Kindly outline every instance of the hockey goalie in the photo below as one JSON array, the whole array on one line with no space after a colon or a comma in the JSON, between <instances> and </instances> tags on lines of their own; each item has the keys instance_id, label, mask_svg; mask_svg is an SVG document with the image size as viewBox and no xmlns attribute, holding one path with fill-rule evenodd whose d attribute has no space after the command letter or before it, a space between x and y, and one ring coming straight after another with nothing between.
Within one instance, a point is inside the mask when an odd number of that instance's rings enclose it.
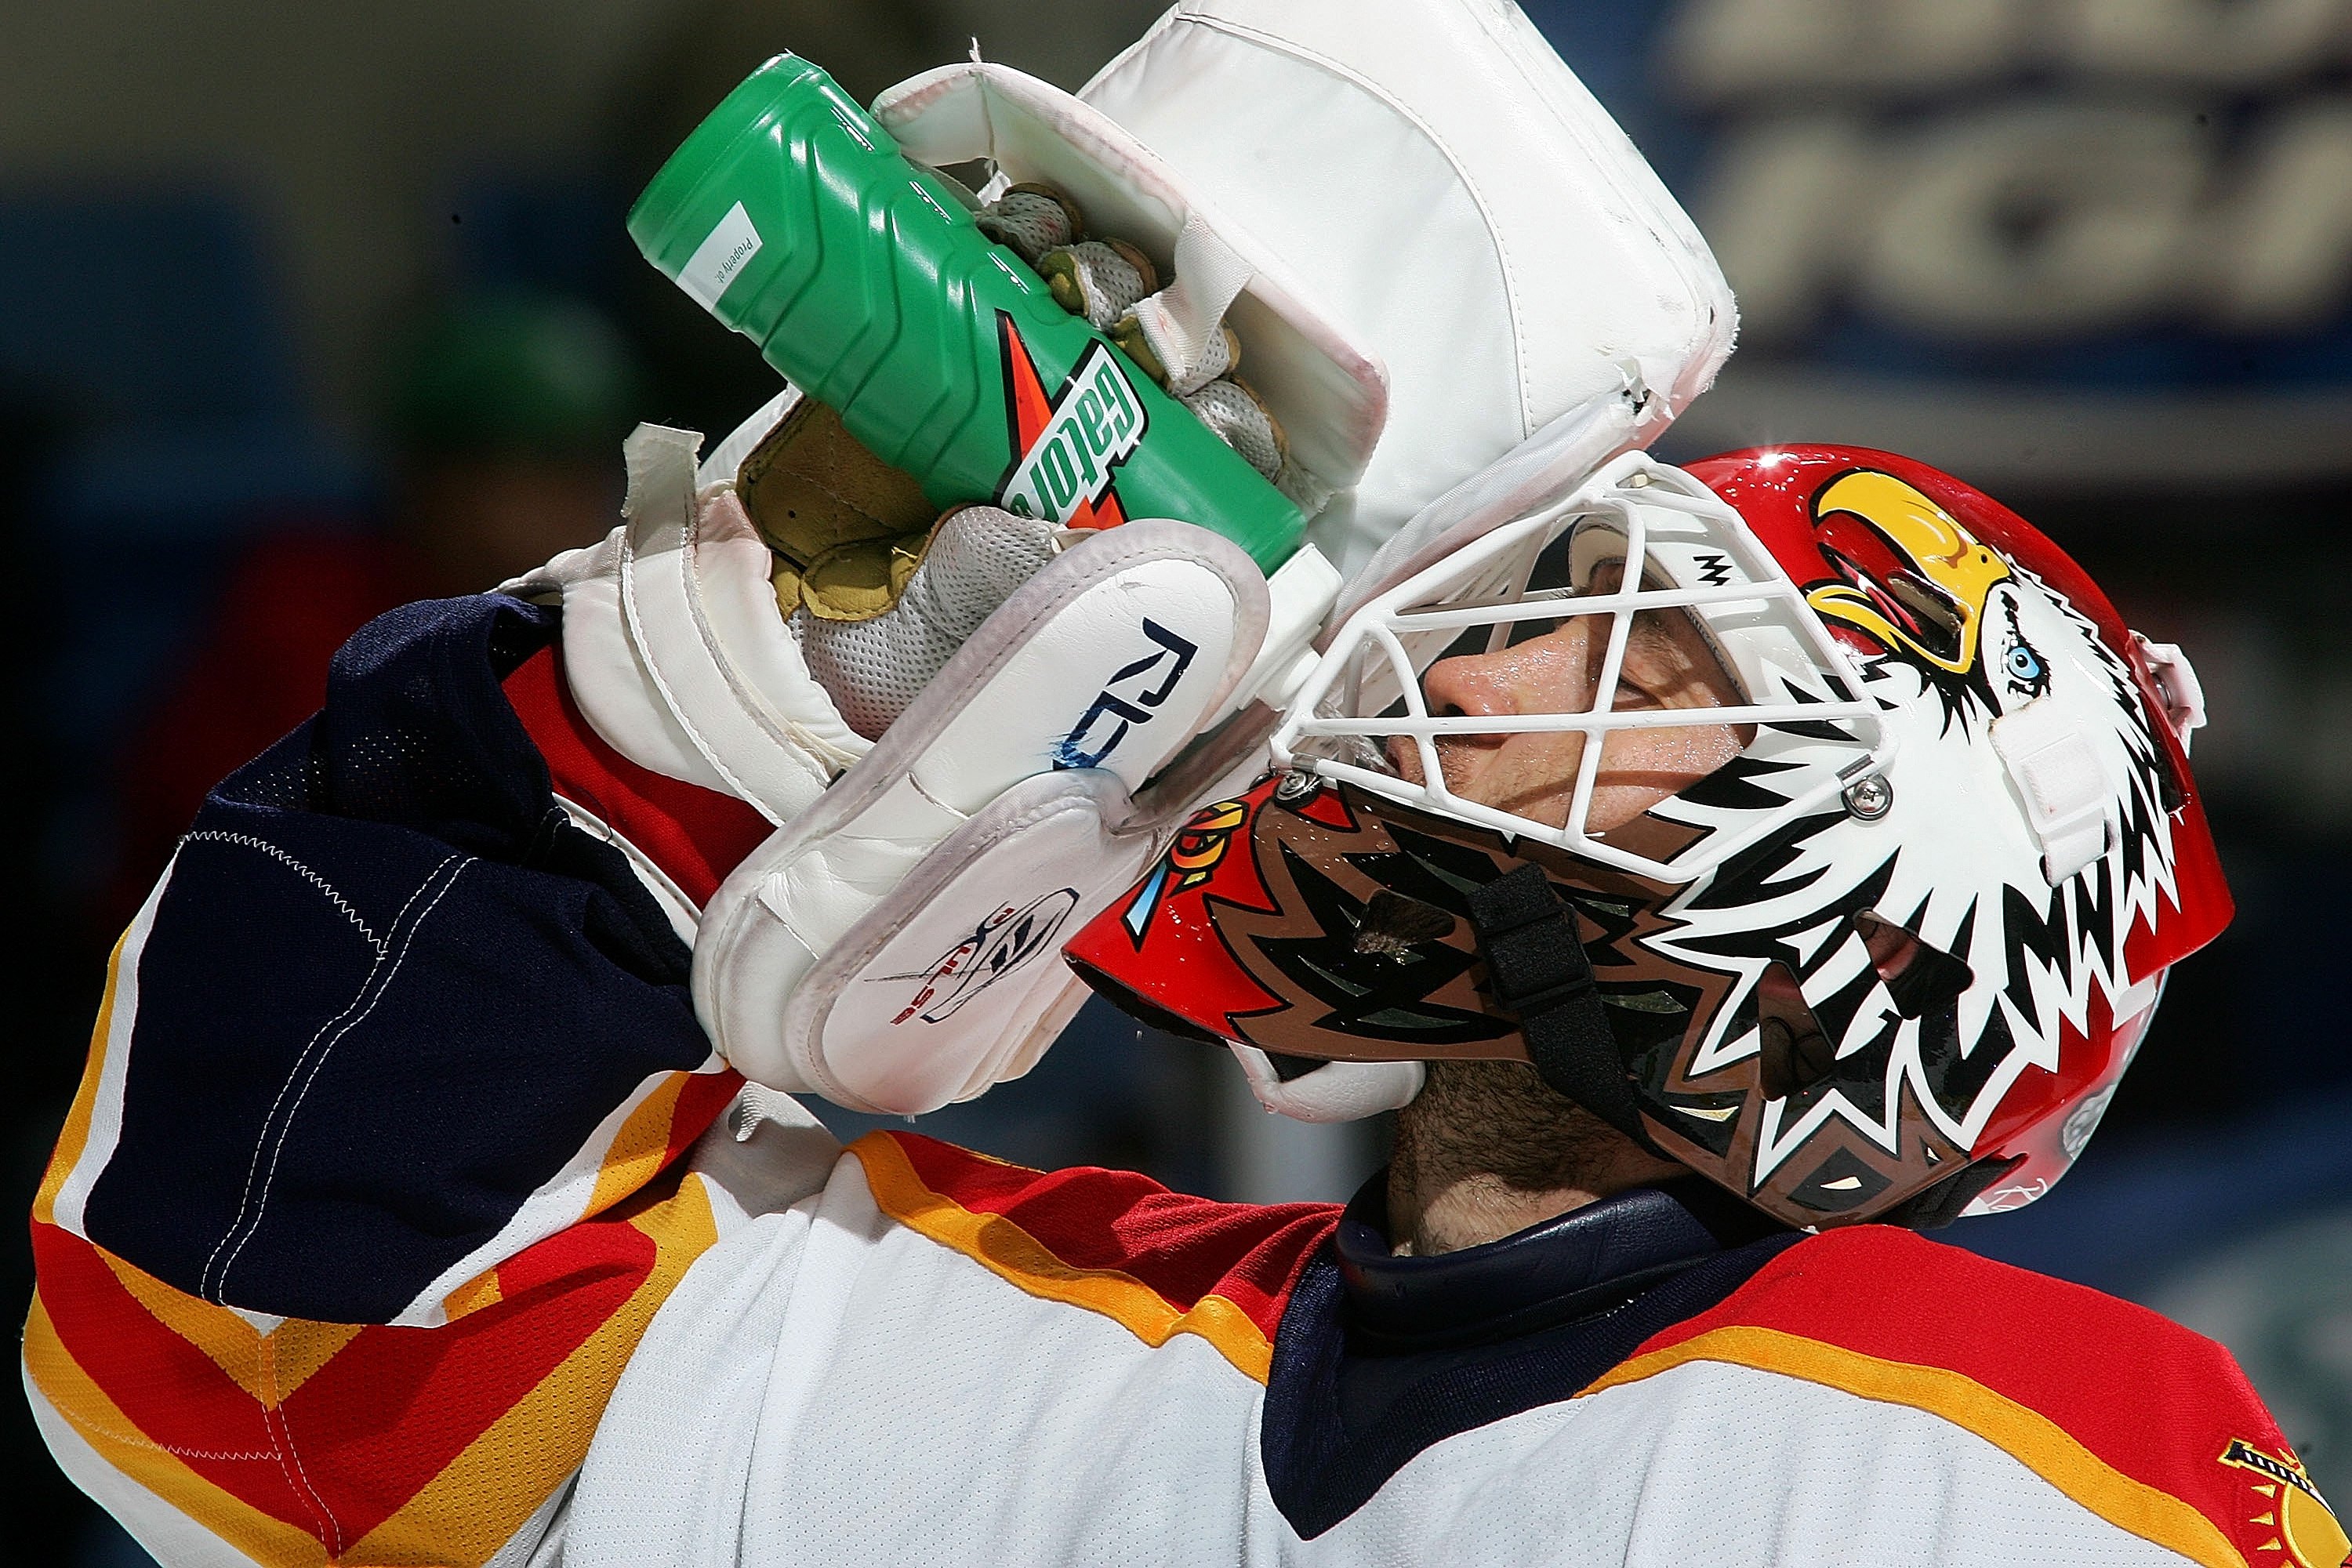
<instances>
[{"instance_id":1,"label":"hockey goalie","mask_svg":"<svg viewBox=\"0 0 2352 1568\"><path fill-rule=\"evenodd\" d=\"M1920 1233L2036 1200L2082 1152L2179 963L2231 913L2188 758L2202 702L2187 659L2131 632L2082 571L2021 518L1956 478L1885 451L1800 445L1668 467L1644 451L1730 352L1733 305L1702 241L1627 142L1517 11L1500 0L1185 0L1076 97L978 60L923 75L860 107L791 56L764 67L679 151L629 220L646 255L784 371L788 390L722 440L648 426L630 438L626 517L606 540L491 593L394 611L342 649L321 712L215 788L117 949L84 1079L37 1203L26 1394L58 1462L167 1565L987 1563L2125 1564L2337 1568L2352 1544L2226 1353L2148 1311L1952 1249ZM917 1115L1026 1072L1089 991L1230 1056L1271 1112L1320 1121L1397 1112L1393 1161L1345 1206L1219 1205L1109 1170L1030 1171L898 1130L839 1146L796 1097Z\"/></svg>"}]
</instances>

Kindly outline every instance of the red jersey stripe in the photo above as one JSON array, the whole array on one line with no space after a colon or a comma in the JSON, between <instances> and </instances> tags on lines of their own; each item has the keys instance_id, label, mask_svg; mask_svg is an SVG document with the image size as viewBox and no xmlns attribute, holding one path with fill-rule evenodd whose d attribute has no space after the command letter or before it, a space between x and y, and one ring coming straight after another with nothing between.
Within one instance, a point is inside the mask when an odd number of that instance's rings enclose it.
<instances>
[{"instance_id":1,"label":"red jersey stripe","mask_svg":"<svg viewBox=\"0 0 2352 1568\"><path fill-rule=\"evenodd\" d=\"M313 1500L301 1493L284 1459L269 1406L251 1395L197 1346L173 1332L133 1299L95 1247L53 1226L36 1224L32 1230L40 1295L57 1345L103 1394L128 1427L124 1431L50 1394L88 1439L155 1449L174 1456L199 1478L268 1518L307 1531L323 1532L324 1521Z\"/></svg>"},{"instance_id":2,"label":"red jersey stripe","mask_svg":"<svg viewBox=\"0 0 2352 1568\"><path fill-rule=\"evenodd\" d=\"M562 668L559 644L532 655L501 683L505 695L548 765L554 792L592 812L655 862L698 907L707 902L727 874L774 830L753 806L732 796L655 773L624 757L595 732L574 700Z\"/></svg>"},{"instance_id":3,"label":"red jersey stripe","mask_svg":"<svg viewBox=\"0 0 2352 1568\"><path fill-rule=\"evenodd\" d=\"M872 1176L887 1155L902 1163L920 1191L968 1215L1000 1217L1061 1269L1104 1274L1132 1283L1180 1317L1213 1297L1237 1310L1263 1342L1270 1344L1290 1292L1311 1253L1337 1226L1338 1207L1320 1204L1259 1205L1224 1204L1173 1193L1140 1174L1087 1167L1045 1173L1012 1165L916 1134L879 1133L853 1144Z\"/></svg>"},{"instance_id":4,"label":"red jersey stripe","mask_svg":"<svg viewBox=\"0 0 2352 1568\"><path fill-rule=\"evenodd\" d=\"M1590 1392L1651 1375L1692 1358L1760 1366L1939 1415L2000 1446L2095 1512L2200 1562L2275 1561L2277 1478L2225 1458L2231 1451L2265 1456L2297 1477L2302 1468L2235 1363L2221 1347L2142 1308L1885 1226L1833 1229L1782 1252L1717 1307L1658 1333Z\"/></svg>"},{"instance_id":5,"label":"red jersey stripe","mask_svg":"<svg viewBox=\"0 0 2352 1568\"><path fill-rule=\"evenodd\" d=\"M260 1392L181 1331L197 1315L226 1310L184 1298L167 1323L123 1283L129 1268L55 1226L35 1226L41 1309L27 1344L27 1362L45 1397L119 1468L268 1562L363 1560L379 1545L398 1561L484 1562L580 1461L622 1366L656 1307L717 1233L701 1182L672 1172L611 1211L527 1249L496 1271L499 1299L442 1328L359 1328L281 1398L268 1378L275 1339L320 1327L290 1322L257 1339ZM316 1541L323 1556L288 1547L279 1526Z\"/></svg>"}]
</instances>

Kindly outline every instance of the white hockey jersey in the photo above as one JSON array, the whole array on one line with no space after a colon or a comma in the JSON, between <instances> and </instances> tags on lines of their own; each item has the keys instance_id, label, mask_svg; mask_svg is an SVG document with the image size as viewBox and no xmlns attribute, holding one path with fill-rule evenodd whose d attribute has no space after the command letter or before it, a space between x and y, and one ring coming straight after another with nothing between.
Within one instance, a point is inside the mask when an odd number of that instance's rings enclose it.
<instances>
[{"instance_id":1,"label":"white hockey jersey","mask_svg":"<svg viewBox=\"0 0 2352 1568\"><path fill-rule=\"evenodd\" d=\"M2339 1562L2343 1540L2218 1352L2142 1311L1881 1226L1720 1246L1711 1230L1738 1226L1693 1188L1631 1194L1491 1247L1434 1259L1388 1259L1372 1194L1336 1226L1328 1210L1238 1208L1181 1198L1115 1172L1029 1173L912 1136L876 1134L829 1163L819 1130L772 1126L706 1167L722 1179L823 1187L733 1232L688 1273L620 1382L568 1509L565 1563L887 1563L1692 1564Z\"/></svg>"},{"instance_id":2,"label":"white hockey jersey","mask_svg":"<svg viewBox=\"0 0 2352 1568\"><path fill-rule=\"evenodd\" d=\"M33 1216L39 1285L25 1339L27 1394L58 1461L167 1564L243 1564L1341 1563L2181 1563L2335 1568L2347 1539L2226 1352L2146 1311L1884 1226L1788 1233L1694 1185L1629 1193L1486 1247L1425 1260L1389 1257L1374 1197L1350 1208L1215 1205L1113 1171L1030 1172L901 1132L840 1148L790 1101L742 1089L694 1026L682 944L631 858L696 903L766 830L741 803L636 766L587 728L563 685L555 612L488 597L398 611L354 642L320 718L218 789L120 950L88 1068Z\"/></svg>"}]
</instances>

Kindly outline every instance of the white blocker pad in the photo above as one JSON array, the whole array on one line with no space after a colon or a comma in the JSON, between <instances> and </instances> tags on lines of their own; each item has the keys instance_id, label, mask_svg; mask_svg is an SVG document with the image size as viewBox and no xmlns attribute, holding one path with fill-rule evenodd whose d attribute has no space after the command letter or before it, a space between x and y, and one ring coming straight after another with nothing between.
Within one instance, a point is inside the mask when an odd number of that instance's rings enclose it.
<instances>
[{"instance_id":1,"label":"white blocker pad","mask_svg":"<svg viewBox=\"0 0 2352 1568\"><path fill-rule=\"evenodd\" d=\"M1386 431L1354 491L1318 518L1309 534L1360 588L1372 553L1426 507L1543 431L1566 489L1615 453L1645 444L1712 381L1735 335L1733 298L1703 239L1635 148L1516 6L1500 0L1182 0L1080 94L1284 262L1321 309L1388 369L1390 402ZM1370 570L1392 582L1404 557L1431 558L1424 528ZM1457 508L1445 522L1454 541L1504 520L1485 509Z\"/></svg>"},{"instance_id":2,"label":"white blocker pad","mask_svg":"<svg viewBox=\"0 0 2352 1568\"><path fill-rule=\"evenodd\" d=\"M770 1089L815 1092L851 1109L913 1115L971 1095L1028 1067L1076 1006L1080 993L1058 957L1059 941L1130 885L1196 793L1182 767L1142 801L1132 798L1216 713L1255 658L1269 624L1266 581L1238 546L1187 523L1141 519L1074 544L1010 597L855 766L733 871L703 912L694 952L693 991L700 1020L730 1064Z\"/></svg>"},{"instance_id":3,"label":"white blocker pad","mask_svg":"<svg viewBox=\"0 0 2352 1568\"><path fill-rule=\"evenodd\" d=\"M1297 478L1291 498L1311 515L1358 483L1381 434L1389 405L1385 376L1378 362L1318 305L1313 279L1296 277L1282 258L1114 120L1059 89L1001 65L971 61L923 73L880 94L872 111L911 159L938 167L988 159L998 172L991 189L1034 180L1053 184L1076 202L1092 234L1130 242L1150 257L1180 300L1188 286L1211 290L1208 310L1230 299L1223 314L1244 344L1237 374L1256 392L1285 432Z\"/></svg>"},{"instance_id":4,"label":"white blocker pad","mask_svg":"<svg viewBox=\"0 0 2352 1568\"><path fill-rule=\"evenodd\" d=\"M831 697L813 676L777 605L770 577L772 557L730 486L701 488L697 475L698 432L642 424L624 443L629 478L625 525L593 547L568 552L499 590L527 597L561 595L566 679L590 724L604 740L643 767L745 799L772 823L782 824L805 811L872 743L847 725Z\"/></svg>"}]
</instances>

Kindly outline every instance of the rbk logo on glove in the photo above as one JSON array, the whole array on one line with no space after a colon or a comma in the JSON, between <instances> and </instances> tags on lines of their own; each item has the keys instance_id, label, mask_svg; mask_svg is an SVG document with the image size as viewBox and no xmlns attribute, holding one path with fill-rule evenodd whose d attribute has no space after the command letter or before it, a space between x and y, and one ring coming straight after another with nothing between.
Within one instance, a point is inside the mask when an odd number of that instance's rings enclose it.
<instances>
[{"instance_id":1,"label":"rbk logo on glove","mask_svg":"<svg viewBox=\"0 0 2352 1568\"><path fill-rule=\"evenodd\" d=\"M1147 616L1139 623L1143 636L1159 646L1144 657L1123 667L1110 679L1057 749L1054 763L1055 770L1100 766L1127 737L1132 726L1149 723L1182 679L1198 651L1197 645ZM1124 683L1155 675L1163 660L1171 660L1165 672L1150 689L1133 692L1131 700L1117 689ZM1089 751L1087 745L1105 719L1115 722L1098 746Z\"/></svg>"}]
</instances>

